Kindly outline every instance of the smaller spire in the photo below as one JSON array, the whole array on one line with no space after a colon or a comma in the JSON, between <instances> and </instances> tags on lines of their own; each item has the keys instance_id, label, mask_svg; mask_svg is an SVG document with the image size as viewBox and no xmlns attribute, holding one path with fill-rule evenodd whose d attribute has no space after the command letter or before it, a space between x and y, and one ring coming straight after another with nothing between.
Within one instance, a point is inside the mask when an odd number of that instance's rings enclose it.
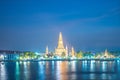
<instances>
[{"instance_id":1,"label":"smaller spire","mask_svg":"<svg viewBox=\"0 0 120 80\"><path fill-rule=\"evenodd\" d=\"M108 50L106 49L104 55L105 53L106 58L108 55Z\"/></svg>"},{"instance_id":2,"label":"smaller spire","mask_svg":"<svg viewBox=\"0 0 120 80\"><path fill-rule=\"evenodd\" d=\"M48 48L48 46L46 46L46 54L48 54L49 53Z\"/></svg>"},{"instance_id":3,"label":"smaller spire","mask_svg":"<svg viewBox=\"0 0 120 80\"><path fill-rule=\"evenodd\" d=\"M75 56L75 52L73 47L72 45L71 52L71 56L74 57Z\"/></svg>"},{"instance_id":4,"label":"smaller spire","mask_svg":"<svg viewBox=\"0 0 120 80\"><path fill-rule=\"evenodd\" d=\"M68 49L67 45L66 44L66 49Z\"/></svg>"},{"instance_id":5,"label":"smaller spire","mask_svg":"<svg viewBox=\"0 0 120 80\"><path fill-rule=\"evenodd\" d=\"M68 48L66 44L66 56L68 56Z\"/></svg>"}]
</instances>

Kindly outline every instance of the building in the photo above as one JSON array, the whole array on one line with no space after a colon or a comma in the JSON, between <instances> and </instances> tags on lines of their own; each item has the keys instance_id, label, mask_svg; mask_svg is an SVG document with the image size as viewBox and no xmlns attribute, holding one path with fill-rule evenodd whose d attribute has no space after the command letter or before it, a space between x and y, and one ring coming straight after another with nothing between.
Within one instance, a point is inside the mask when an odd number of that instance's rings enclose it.
<instances>
[{"instance_id":1,"label":"building","mask_svg":"<svg viewBox=\"0 0 120 80\"><path fill-rule=\"evenodd\" d=\"M71 49L71 56L74 57L75 57L75 52L73 46Z\"/></svg>"},{"instance_id":2,"label":"building","mask_svg":"<svg viewBox=\"0 0 120 80\"><path fill-rule=\"evenodd\" d=\"M48 55L49 51L48 50L48 46L46 46L46 55Z\"/></svg>"},{"instance_id":3,"label":"building","mask_svg":"<svg viewBox=\"0 0 120 80\"><path fill-rule=\"evenodd\" d=\"M58 42L57 48L55 50L55 54L59 56L60 56L64 53L66 56L68 53L68 52L64 47L62 36L62 33L60 31Z\"/></svg>"},{"instance_id":4,"label":"building","mask_svg":"<svg viewBox=\"0 0 120 80\"><path fill-rule=\"evenodd\" d=\"M18 60L21 53L24 53L21 51L16 51L4 50L0 50L0 60Z\"/></svg>"},{"instance_id":5,"label":"building","mask_svg":"<svg viewBox=\"0 0 120 80\"><path fill-rule=\"evenodd\" d=\"M106 49L104 53L104 58L114 58L114 57L111 53L110 55L107 49Z\"/></svg>"},{"instance_id":6,"label":"building","mask_svg":"<svg viewBox=\"0 0 120 80\"><path fill-rule=\"evenodd\" d=\"M68 47L66 45L66 56L68 56Z\"/></svg>"},{"instance_id":7,"label":"building","mask_svg":"<svg viewBox=\"0 0 120 80\"><path fill-rule=\"evenodd\" d=\"M103 53L96 56L96 58L99 58L97 59L102 58L115 58L115 56L109 53L107 49L103 52Z\"/></svg>"},{"instance_id":8,"label":"building","mask_svg":"<svg viewBox=\"0 0 120 80\"><path fill-rule=\"evenodd\" d=\"M107 58L109 57L107 49L106 49L104 53L104 57Z\"/></svg>"}]
</instances>

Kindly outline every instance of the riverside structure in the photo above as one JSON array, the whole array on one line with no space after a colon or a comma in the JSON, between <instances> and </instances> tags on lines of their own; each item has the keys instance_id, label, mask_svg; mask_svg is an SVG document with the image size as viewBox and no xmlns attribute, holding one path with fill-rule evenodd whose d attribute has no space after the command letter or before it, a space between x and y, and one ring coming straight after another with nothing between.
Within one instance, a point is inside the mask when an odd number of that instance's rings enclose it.
<instances>
[{"instance_id":1,"label":"riverside structure","mask_svg":"<svg viewBox=\"0 0 120 80\"><path fill-rule=\"evenodd\" d=\"M73 47L71 49L66 46L67 47L64 47L63 36L62 38L62 34L60 31L59 35L57 47L56 47L54 52L50 53L52 52L49 52L48 46L46 46L46 50L45 53L39 53L27 51L22 52L20 51L11 51L13 52L9 51L1 51L0 54L0 61L3 60L68 60L72 59L76 60L77 59L82 59L80 60L85 59L98 59L96 60L103 59L115 59L119 58L120 60L120 57L118 56L116 57L108 52L107 48L105 51L105 52L97 54L82 52L81 51L76 53Z\"/></svg>"}]
</instances>

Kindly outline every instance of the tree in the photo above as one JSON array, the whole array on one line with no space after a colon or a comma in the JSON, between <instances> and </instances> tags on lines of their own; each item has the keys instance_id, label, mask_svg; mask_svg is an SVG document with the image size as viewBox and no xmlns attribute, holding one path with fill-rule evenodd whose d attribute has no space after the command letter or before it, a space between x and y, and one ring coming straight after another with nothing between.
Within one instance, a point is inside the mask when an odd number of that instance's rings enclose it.
<instances>
[{"instance_id":1,"label":"tree","mask_svg":"<svg viewBox=\"0 0 120 80\"><path fill-rule=\"evenodd\" d=\"M78 58L82 58L83 56L83 52L81 51L77 53L76 56Z\"/></svg>"}]
</instances>

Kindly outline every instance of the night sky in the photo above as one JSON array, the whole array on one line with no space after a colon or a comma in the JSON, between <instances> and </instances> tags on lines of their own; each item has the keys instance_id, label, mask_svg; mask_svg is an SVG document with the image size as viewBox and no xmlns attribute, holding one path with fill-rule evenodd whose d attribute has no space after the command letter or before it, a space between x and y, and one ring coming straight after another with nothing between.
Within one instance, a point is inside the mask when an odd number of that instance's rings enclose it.
<instances>
[{"instance_id":1,"label":"night sky","mask_svg":"<svg viewBox=\"0 0 120 80\"><path fill-rule=\"evenodd\" d=\"M43 52L45 51L45 47L48 45L50 51L54 51L54 49L57 45L57 43L59 32L62 32L65 45L69 45L67 46L69 47L73 46L77 52L78 50L89 51L102 51L107 48L109 50L119 50L120 48L120 0L37 0L39 1L31 0L0 0L0 50L4 49L5 50L22 50Z\"/></svg>"}]
</instances>

